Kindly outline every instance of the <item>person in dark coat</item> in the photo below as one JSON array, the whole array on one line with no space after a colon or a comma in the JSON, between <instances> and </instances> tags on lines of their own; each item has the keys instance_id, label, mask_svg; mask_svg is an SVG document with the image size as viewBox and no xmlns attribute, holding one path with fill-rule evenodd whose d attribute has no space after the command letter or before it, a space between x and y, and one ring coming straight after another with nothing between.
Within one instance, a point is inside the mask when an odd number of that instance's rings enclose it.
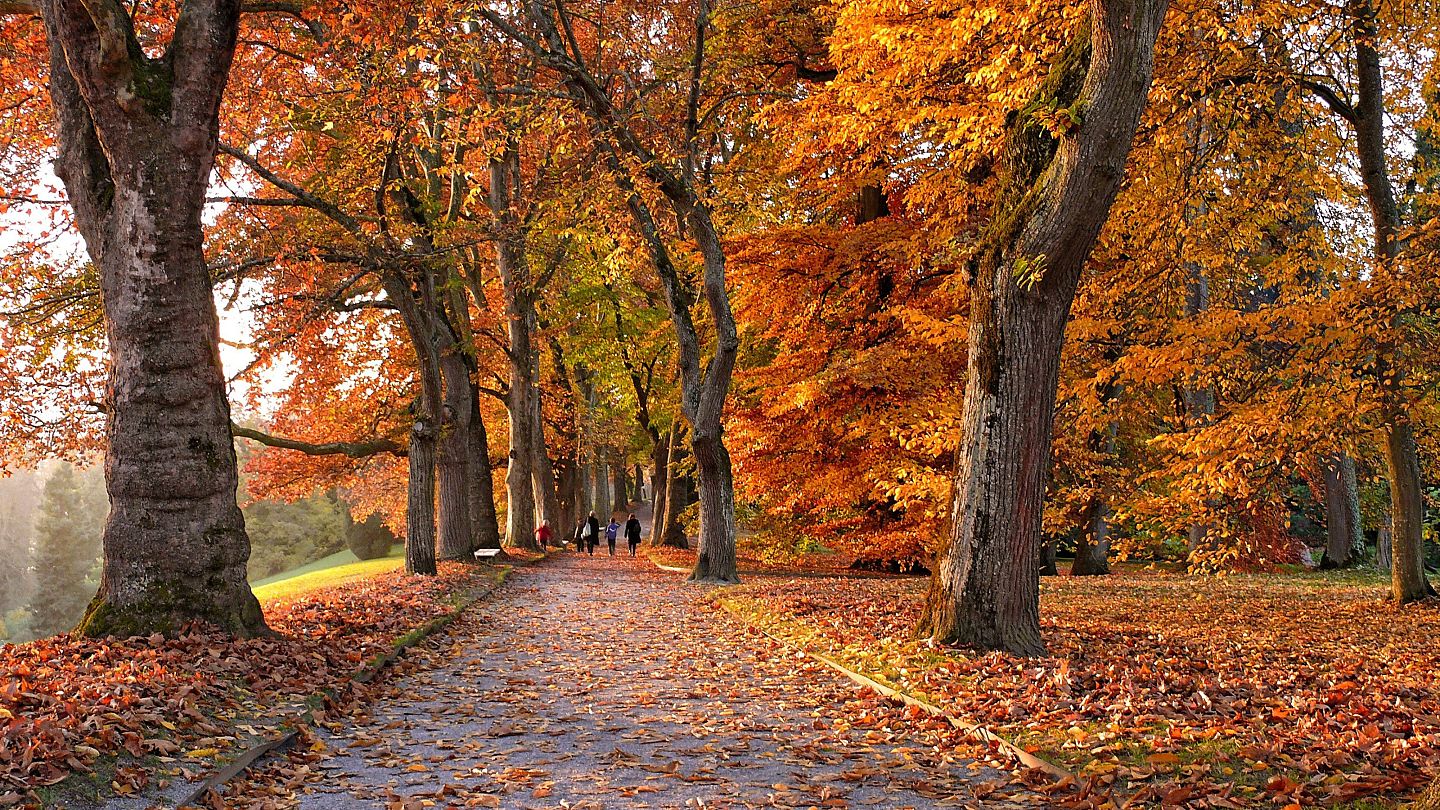
<instances>
[{"instance_id":1,"label":"person in dark coat","mask_svg":"<svg viewBox=\"0 0 1440 810\"><path fill-rule=\"evenodd\" d=\"M586 523L588 530L587 538L588 552L592 557L599 542L600 532L601 531L598 519L593 511L591 511Z\"/></svg>"},{"instance_id":2,"label":"person in dark coat","mask_svg":"<svg viewBox=\"0 0 1440 810\"><path fill-rule=\"evenodd\" d=\"M586 546L586 540L584 532L588 524L583 518L577 524L573 534L574 548L577 553L584 551Z\"/></svg>"},{"instance_id":3,"label":"person in dark coat","mask_svg":"<svg viewBox=\"0 0 1440 810\"><path fill-rule=\"evenodd\" d=\"M630 556L636 556L636 551L641 539L641 535L642 529L641 524L635 514L631 513L625 525L624 529Z\"/></svg>"}]
</instances>

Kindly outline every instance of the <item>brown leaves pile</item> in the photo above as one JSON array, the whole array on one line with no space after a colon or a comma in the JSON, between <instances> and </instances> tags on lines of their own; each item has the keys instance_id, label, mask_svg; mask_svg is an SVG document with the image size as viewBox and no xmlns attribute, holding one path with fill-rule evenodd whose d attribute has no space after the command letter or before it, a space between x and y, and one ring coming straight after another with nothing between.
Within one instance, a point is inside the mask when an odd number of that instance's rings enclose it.
<instances>
[{"instance_id":1,"label":"brown leaves pile","mask_svg":"<svg viewBox=\"0 0 1440 810\"><path fill-rule=\"evenodd\" d=\"M447 596L470 588L478 572L463 565L449 564L434 579L390 573L266 605L266 618L276 637L236 641L204 626L187 627L179 636L97 640L59 636L0 650L0 806L35 802L34 789L57 784L73 773L90 771L102 758L156 755L164 765L185 765L201 771L210 759L236 741L234 723L262 721L263 714L328 687L340 686L367 661L389 650L398 636L452 610ZM132 768L121 770L112 788L123 793L143 788L150 775Z\"/></svg>"},{"instance_id":2,"label":"brown leaves pile","mask_svg":"<svg viewBox=\"0 0 1440 810\"><path fill-rule=\"evenodd\" d=\"M958 716L998 731L1081 775L1087 796L1187 807L1306 806L1414 793L1440 773L1440 612L1434 605L1397 608L1384 601L1382 588L1317 577L1246 576L1212 579L1145 572L1094 578L1045 579L1041 606L1050 657L1037 659L939 649L911 638L924 595L924 583L878 580L767 580L726 595L727 601L771 630L810 645L941 704Z\"/></svg>"}]
</instances>

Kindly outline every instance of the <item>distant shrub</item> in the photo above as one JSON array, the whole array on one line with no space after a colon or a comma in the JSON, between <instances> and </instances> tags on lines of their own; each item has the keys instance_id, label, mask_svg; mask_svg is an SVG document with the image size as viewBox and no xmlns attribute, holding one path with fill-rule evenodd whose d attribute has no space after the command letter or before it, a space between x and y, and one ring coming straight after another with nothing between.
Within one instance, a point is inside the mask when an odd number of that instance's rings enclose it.
<instances>
[{"instance_id":1,"label":"distant shrub","mask_svg":"<svg viewBox=\"0 0 1440 810\"><path fill-rule=\"evenodd\" d=\"M373 513L363 521L351 524L346 534L347 547L361 560L368 560L381 558L387 555L392 545L399 541L396 535L385 525L381 516Z\"/></svg>"}]
</instances>

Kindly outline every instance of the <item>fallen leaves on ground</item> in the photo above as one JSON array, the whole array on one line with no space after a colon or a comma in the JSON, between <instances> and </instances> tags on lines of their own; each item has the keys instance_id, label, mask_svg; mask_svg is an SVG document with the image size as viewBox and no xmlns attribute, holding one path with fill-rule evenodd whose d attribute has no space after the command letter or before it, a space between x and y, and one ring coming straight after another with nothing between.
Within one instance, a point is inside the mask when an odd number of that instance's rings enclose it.
<instances>
[{"instance_id":1,"label":"fallen leaves on ground","mask_svg":"<svg viewBox=\"0 0 1440 810\"><path fill-rule=\"evenodd\" d=\"M164 770L202 769L238 740L236 722L256 723L265 710L274 710L329 686L338 686L371 658L390 650L397 637L453 609L449 597L478 583L485 574L475 567L447 563L438 577L410 577L398 571L265 605L266 619L277 636L235 641L205 626L191 626L175 638L85 639L64 635L0 649L0 768L0 806L36 803L35 789L55 785L75 772L88 772L103 759L125 755L139 759L154 756ZM110 788L121 793L135 793L156 774L129 766L119 769Z\"/></svg>"},{"instance_id":2,"label":"fallen leaves on ground","mask_svg":"<svg viewBox=\"0 0 1440 810\"><path fill-rule=\"evenodd\" d=\"M1192 807L1307 806L1413 793L1440 772L1440 611L1433 606L1393 607L1377 586L1318 576L1246 576L1211 579L1139 571L1098 578L1046 578L1041 608L1050 657L1034 659L942 649L912 639L925 591L924 581L768 579L722 594L730 606L763 626L935 701L965 720L991 728L1077 770L1090 784L1141 803Z\"/></svg>"},{"instance_id":3,"label":"fallen leaves on ground","mask_svg":"<svg viewBox=\"0 0 1440 810\"><path fill-rule=\"evenodd\" d=\"M459 807L556 808L715 808L974 807L981 793L987 810L1047 806L1047 798L1011 778L1008 762L958 734L944 721L919 715L851 682L813 660L756 633L702 598L706 592L628 556L564 554L518 573L504 591L412 657L413 676L392 678L372 702L351 704L349 714L317 728L324 745L297 745L283 757L272 757L225 791L226 806L255 810Z\"/></svg>"}]
</instances>

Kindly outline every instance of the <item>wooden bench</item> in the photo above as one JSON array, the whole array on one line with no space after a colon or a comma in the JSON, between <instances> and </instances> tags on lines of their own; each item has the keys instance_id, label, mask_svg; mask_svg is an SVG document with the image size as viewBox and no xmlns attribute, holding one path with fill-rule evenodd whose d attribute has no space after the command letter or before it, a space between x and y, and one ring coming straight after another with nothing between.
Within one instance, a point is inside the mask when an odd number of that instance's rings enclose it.
<instances>
[{"instance_id":1,"label":"wooden bench","mask_svg":"<svg viewBox=\"0 0 1440 810\"><path fill-rule=\"evenodd\" d=\"M478 560L483 560L492 559L496 557L501 553L501 549L497 548L489 548L487 549L479 549L474 552L474 557Z\"/></svg>"}]
</instances>

